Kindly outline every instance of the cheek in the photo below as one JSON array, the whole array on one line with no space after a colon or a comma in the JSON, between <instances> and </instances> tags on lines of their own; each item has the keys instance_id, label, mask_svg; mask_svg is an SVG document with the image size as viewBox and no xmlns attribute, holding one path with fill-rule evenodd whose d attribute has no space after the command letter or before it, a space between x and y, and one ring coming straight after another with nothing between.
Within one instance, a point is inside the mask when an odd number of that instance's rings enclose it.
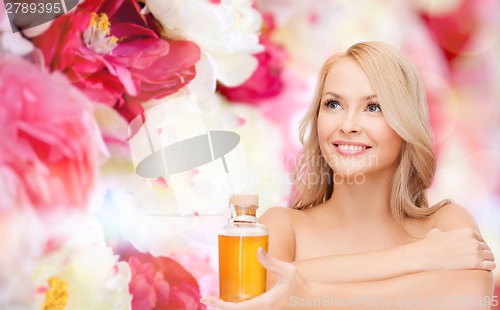
<instances>
[{"instance_id":1,"label":"cheek","mask_svg":"<svg viewBox=\"0 0 500 310\"><path fill-rule=\"evenodd\" d=\"M320 116L322 114L318 115L317 128L318 133L318 137L320 144L321 144L324 139L324 138L326 134L324 118Z\"/></svg>"},{"instance_id":2,"label":"cheek","mask_svg":"<svg viewBox=\"0 0 500 310\"><path fill-rule=\"evenodd\" d=\"M384 124L383 129L382 127L380 131L379 130L380 134L379 140L384 141L385 146L384 149L386 149L390 155L397 157L401 151L402 146L403 142L402 138L387 124Z\"/></svg>"},{"instance_id":3,"label":"cheek","mask_svg":"<svg viewBox=\"0 0 500 310\"><path fill-rule=\"evenodd\" d=\"M319 143L321 144L326 142L338 126L338 123L336 126L336 123L335 118L330 115L325 114L320 112L318 116L317 126Z\"/></svg>"}]
</instances>

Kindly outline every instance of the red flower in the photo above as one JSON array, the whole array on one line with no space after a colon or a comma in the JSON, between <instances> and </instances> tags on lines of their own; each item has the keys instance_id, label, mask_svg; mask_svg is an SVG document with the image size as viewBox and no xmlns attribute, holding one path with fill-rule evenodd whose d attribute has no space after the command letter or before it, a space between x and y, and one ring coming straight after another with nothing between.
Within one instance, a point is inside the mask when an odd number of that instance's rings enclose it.
<instances>
[{"instance_id":1,"label":"red flower","mask_svg":"<svg viewBox=\"0 0 500 310\"><path fill-rule=\"evenodd\" d=\"M154 257L149 254L140 253L128 246L127 249L120 248L121 258L128 262L132 273L132 278L129 284L130 295L133 295L132 304L132 309L144 310L153 309L159 310L188 309L207 309L204 305L199 302L201 297L198 284L195 278L178 263L174 260L166 257Z\"/></svg>"},{"instance_id":2,"label":"red flower","mask_svg":"<svg viewBox=\"0 0 500 310\"><path fill-rule=\"evenodd\" d=\"M218 83L217 90L230 101L239 101L247 103L257 103L262 99L274 97L280 93L283 87L281 74L283 66L283 62L286 57L285 52L282 47L272 42L270 37L274 27L274 21L272 15L263 13L264 27L259 42L265 46L265 50L255 55L259 63L257 68L246 82L236 87L228 87Z\"/></svg>"},{"instance_id":3,"label":"red flower","mask_svg":"<svg viewBox=\"0 0 500 310\"><path fill-rule=\"evenodd\" d=\"M3 126L0 130L0 202L0 209L31 206L38 211L50 211L71 209L82 210L87 206L88 197L94 184L96 157L99 133L92 121L92 114L90 101L71 85L64 75L57 72L49 74L23 59L11 56L2 56L0 61L0 122Z\"/></svg>"},{"instance_id":4,"label":"red flower","mask_svg":"<svg viewBox=\"0 0 500 310\"><path fill-rule=\"evenodd\" d=\"M104 2L97 0L86 0L73 11L55 20L47 31L33 40L34 44L43 52L46 64L52 70L60 70L66 74L72 82L94 100L105 103L118 109L129 121L143 111L140 103L154 98L158 99L175 92L193 79L195 75L194 64L199 60L200 50L193 42L165 40L159 37L160 30L151 15L141 15L139 4L133 0L113 0Z\"/></svg>"}]
</instances>

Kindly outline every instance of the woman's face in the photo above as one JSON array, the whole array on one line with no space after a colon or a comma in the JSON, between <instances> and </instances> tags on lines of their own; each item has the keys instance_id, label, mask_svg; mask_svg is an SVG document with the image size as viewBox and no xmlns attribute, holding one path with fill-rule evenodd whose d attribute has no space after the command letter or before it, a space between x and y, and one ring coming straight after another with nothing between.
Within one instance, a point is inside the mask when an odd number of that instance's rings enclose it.
<instances>
[{"instance_id":1,"label":"woman's face","mask_svg":"<svg viewBox=\"0 0 500 310\"><path fill-rule=\"evenodd\" d=\"M398 157L401 151L403 141L399 136L387 123L383 113L383 103L380 105L367 75L355 59L348 57L336 63L327 75L321 99L318 120L318 134L320 149L329 166L338 174L349 176L360 177L370 174L394 169Z\"/></svg>"}]
</instances>

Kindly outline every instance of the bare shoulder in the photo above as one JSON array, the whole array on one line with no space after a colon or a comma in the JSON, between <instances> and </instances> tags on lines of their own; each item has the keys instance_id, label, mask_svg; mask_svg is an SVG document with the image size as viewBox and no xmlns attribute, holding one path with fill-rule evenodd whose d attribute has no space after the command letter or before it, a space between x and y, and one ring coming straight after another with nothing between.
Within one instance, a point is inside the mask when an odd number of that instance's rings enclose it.
<instances>
[{"instance_id":1,"label":"bare shoulder","mask_svg":"<svg viewBox=\"0 0 500 310\"><path fill-rule=\"evenodd\" d=\"M298 210L282 207L271 207L260 216L258 222L266 226L269 232L269 252L272 256L285 261L294 261L295 253L295 242L294 219Z\"/></svg>"},{"instance_id":2,"label":"bare shoulder","mask_svg":"<svg viewBox=\"0 0 500 310\"><path fill-rule=\"evenodd\" d=\"M272 224L272 222L280 220L281 221L290 221L292 216L293 209L288 208L284 207L272 207L268 209L259 217L259 223L261 223L265 225L267 223Z\"/></svg>"},{"instance_id":3,"label":"bare shoulder","mask_svg":"<svg viewBox=\"0 0 500 310\"><path fill-rule=\"evenodd\" d=\"M441 229L439 230L445 231L462 228L471 228L475 230L479 229L477 224L474 218L471 214L467 208L456 203L449 203L441 208L432 215L435 217L435 227Z\"/></svg>"},{"instance_id":4,"label":"bare shoulder","mask_svg":"<svg viewBox=\"0 0 500 310\"><path fill-rule=\"evenodd\" d=\"M292 224L292 219L294 215L293 213L297 211L297 210L292 209L285 207L274 206L268 209L259 217L259 223L264 225L287 224Z\"/></svg>"},{"instance_id":5,"label":"bare shoulder","mask_svg":"<svg viewBox=\"0 0 500 310\"><path fill-rule=\"evenodd\" d=\"M293 262L295 259L295 250L296 246L295 242L294 219L297 210L284 207L272 207L268 209L259 217L258 222L264 225L268 228L269 235L268 252L273 257L288 262ZM267 272L267 283L266 285L267 289L273 288L278 281L278 276L271 272Z\"/></svg>"}]
</instances>

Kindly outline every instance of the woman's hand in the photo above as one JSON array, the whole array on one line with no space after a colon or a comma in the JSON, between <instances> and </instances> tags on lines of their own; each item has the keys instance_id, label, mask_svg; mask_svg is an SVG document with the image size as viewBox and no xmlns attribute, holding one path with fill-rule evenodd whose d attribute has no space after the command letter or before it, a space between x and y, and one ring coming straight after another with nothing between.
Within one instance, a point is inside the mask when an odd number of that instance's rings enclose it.
<instances>
[{"instance_id":1,"label":"woman's hand","mask_svg":"<svg viewBox=\"0 0 500 310\"><path fill-rule=\"evenodd\" d=\"M496 266L493 254L491 250L485 242L480 233L470 228L464 228L443 232L438 229L433 229L427 234L425 238L411 245L415 247L418 256L423 258L423 271L434 270L441 270L446 269L451 270L474 269L492 271Z\"/></svg>"},{"instance_id":2,"label":"woman's hand","mask_svg":"<svg viewBox=\"0 0 500 310\"><path fill-rule=\"evenodd\" d=\"M307 281L298 273L296 268L293 264L273 258L260 247L257 254L259 261L267 270L276 274L280 277L277 285L270 290L259 296L244 302L236 303L224 301L216 297L211 296L202 298L201 302L207 305L221 309L228 310L236 309L239 310L263 310L286 309L292 306L292 298L296 299L302 296L309 296L311 289L311 284ZM301 309L296 307L293 309Z\"/></svg>"}]
</instances>

